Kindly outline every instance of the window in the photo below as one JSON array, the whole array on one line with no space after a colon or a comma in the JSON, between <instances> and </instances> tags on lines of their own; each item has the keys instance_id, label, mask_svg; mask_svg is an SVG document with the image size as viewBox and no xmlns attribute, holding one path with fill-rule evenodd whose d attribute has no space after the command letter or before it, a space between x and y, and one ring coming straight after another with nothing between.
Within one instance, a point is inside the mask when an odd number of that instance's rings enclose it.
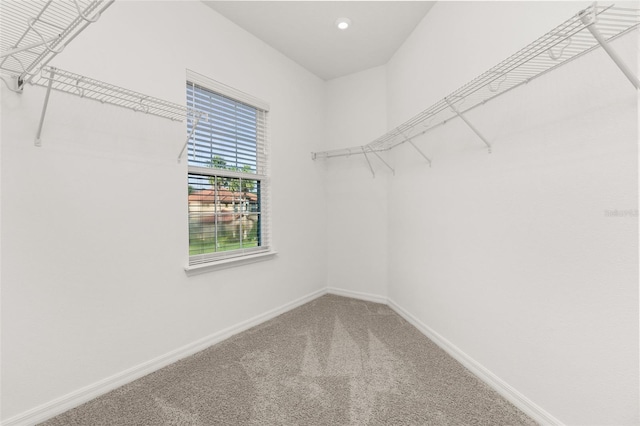
<instances>
[{"instance_id":1,"label":"window","mask_svg":"<svg viewBox=\"0 0 640 426\"><path fill-rule=\"evenodd\" d=\"M188 71L186 90L188 107L204 113L192 132L195 120L187 120L187 133L193 135L188 143L188 204L189 238L189 266L204 265L235 258L245 258L269 252L268 197L267 119L269 107L265 103L193 72Z\"/></svg>"}]
</instances>

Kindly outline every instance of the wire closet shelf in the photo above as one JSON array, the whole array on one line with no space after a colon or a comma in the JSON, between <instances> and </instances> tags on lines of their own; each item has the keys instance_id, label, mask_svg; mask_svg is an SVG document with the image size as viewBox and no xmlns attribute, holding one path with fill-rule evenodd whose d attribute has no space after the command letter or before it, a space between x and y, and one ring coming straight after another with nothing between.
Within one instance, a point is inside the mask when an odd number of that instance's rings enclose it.
<instances>
[{"instance_id":1,"label":"wire closet shelf","mask_svg":"<svg viewBox=\"0 0 640 426\"><path fill-rule=\"evenodd\" d=\"M21 92L27 84L42 86L47 88L41 117L36 136L36 146L41 146L41 134L51 89L86 98L177 121L191 120L194 128L202 117L207 121L207 115L197 110L98 80L50 66L49 62L89 25L98 21L103 13L115 0L1 0L0 4L0 68L2 79L10 90ZM7 74L12 80L6 79Z\"/></svg>"},{"instance_id":2,"label":"wire closet shelf","mask_svg":"<svg viewBox=\"0 0 640 426\"><path fill-rule=\"evenodd\" d=\"M177 121L182 121L186 118L199 114L197 112L182 105L154 97L68 71L52 67L44 67L38 75L34 77L32 84L47 87L51 84L51 89L102 102L131 109L137 111L162 117Z\"/></svg>"},{"instance_id":3,"label":"wire closet shelf","mask_svg":"<svg viewBox=\"0 0 640 426\"><path fill-rule=\"evenodd\" d=\"M457 116L464 120L485 143L491 152L491 145L465 118L463 114L503 94L583 55L602 45L607 50L606 43L636 28L640 23L640 10L612 6L599 6L594 3L535 41L415 116L366 145L312 153L312 159L321 159L359 154L373 153L381 159L378 154L408 142L417 149L412 140ZM637 76L627 75L630 80L635 79L635 84L638 89ZM429 162L428 158L418 150Z\"/></svg>"},{"instance_id":4,"label":"wire closet shelf","mask_svg":"<svg viewBox=\"0 0 640 426\"><path fill-rule=\"evenodd\" d=\"M99 20L103 13L115 0L2 0L0 4L0 71L16 79L16 89L20 89L27 83L31 82L57 54L61 53L68 44L89 25Z\"/></svg>"},{"instance_id":5,"label":"wire closet shelf","mask_svg":"<svg viewBox=\"0 0 640 426\"><path fill-rule=\"evenodd\" d=\"M98 80L57 68L47 66L34 78L31 84L47 87L43 110L35 141L36 146L41 146L41 135L43 122L47 107L49 95L52 89L78 96L152 115L176 121L189 120L192 130L188 136L178 156L178 162L180 162L187 145L201 120L208 121L208 114L199 110L147 95Z\"/></svg>"}]
</instances>

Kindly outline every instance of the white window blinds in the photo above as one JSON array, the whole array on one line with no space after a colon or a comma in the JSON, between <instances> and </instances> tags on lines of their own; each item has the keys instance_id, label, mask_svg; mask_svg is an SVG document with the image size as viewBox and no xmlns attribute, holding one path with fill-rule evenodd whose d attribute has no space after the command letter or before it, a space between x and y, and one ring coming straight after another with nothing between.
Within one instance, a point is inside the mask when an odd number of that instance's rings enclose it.
<instances>
[{"instance_id":1,"label":"white window blinds","mask_svg":"<svg viewBox=\"0 0 640 426\"><path fill-rule=\"evenodd\" d=\"M187 88L187 106L193 108L206 114L205 118L199 122L188 146L188 160L190 165L201 167L208 167L221 168L247 173L266 174L265 142L266 138L266 111L237 101L188 81ZM191 120L188 124L188 133L193 129Z\"/></svg>"},{"instance_id":2,"label":"white window blinds","mask_svg":"<svg viewBox=\"0 0 640 426\"><path fill-rule=\"evenodd\" d=\"M205 263L269 250L269 224L268 209L269 203L267 143L267 115L268 105L247 95L208 79L196 73L187 72L187 106L203 113L188 144L189 238L190 265ZM188 135L193 131L193 120L187 123Z\"/></svg>"}]
</instances>

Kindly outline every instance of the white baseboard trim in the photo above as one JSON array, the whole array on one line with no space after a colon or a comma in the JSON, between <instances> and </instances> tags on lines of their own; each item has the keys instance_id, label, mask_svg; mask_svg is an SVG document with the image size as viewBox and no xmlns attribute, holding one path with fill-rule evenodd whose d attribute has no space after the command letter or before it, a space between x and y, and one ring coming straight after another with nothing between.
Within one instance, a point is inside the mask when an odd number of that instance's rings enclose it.
<instances>
[{"instance_id":1,"label":"white baseboard trim","mask_svg":"<svg viewBox=\"0 0 640 426\"><path fill-rule=\"evenodd\" d=\"M2 421L1 426L33 425L44 421L144 376L186 357L194 354L239 333L264 322L304 304L327 293L327 289L323 288L279 307L203 338L153 359L121 372L20 414Z\"/></svg>"},{"instance_id":2,"label":"white baseboard trim","mask_svg":"<svg viewBox=\"0 0 640 426\"><path fill-rule=\"evenodd\" d=\"M392 300L388 298L388 305L401 316L446 352L502 396L534 420L542 425L563 426L562 422L554 417L501 379L461 350L456 346L422 322Z\"/></svg>"},{"instance_id":3,"label":"white baseboard trim","mask_svg":"<svg viewBox=\"0 0 640 426\"><path fill-rule=\"evenodd\" d=\"M227 328L158 357L39 406L1 422L2 426L32 425L46 420L144 376L213 345L328 293L372 302L386 304L479 378L534 420L544 425L560 425L564 424L523 395L400 306L394 301L383 296L330 287L316 291L279 307Z\"/></svg>"},{"instance_id":4,"label":"white baseboard trim","mask_svg":"<svg viewBox=\"0 0 640 426\"><path fill-rule=\"evenodd\" d=\"M372 294L368 293L354 291L332 287L327 287L327 293L336 295L368 301L376 303L387 304L388 299L386 297Z\"/></svg>"}]
</instances>

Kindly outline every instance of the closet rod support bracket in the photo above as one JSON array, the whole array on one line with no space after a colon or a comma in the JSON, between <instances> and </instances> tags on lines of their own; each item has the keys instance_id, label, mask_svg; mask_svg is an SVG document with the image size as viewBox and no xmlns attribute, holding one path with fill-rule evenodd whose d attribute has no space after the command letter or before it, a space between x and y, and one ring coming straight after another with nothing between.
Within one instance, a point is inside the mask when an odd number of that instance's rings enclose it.
<instances>
[{"instance_id":1,"label":"closet rod support bracket","mask_svg":"<svg viewBox=\"0 0 640 426\"><path fill-rule=\"evenodd\" d=\"M370 152L371 152L392 172L392 175L395 175L395 171L380 155L369 146L368 149L369 147Z\"/></svg>"},{"instance_id":2,"label":"closet rod support bracket","mask_svg":"<svg viewBox=\"0 0 640 426\"><path fill-rule=\"evenodd\" d=\"M41 137L44 120L45 117L54 78L55 74L55 68L52 68L51 71L47 88L40 120L35 140L35 146L39 147L42 145L41 141Z\"/></svg>"},{"instance_id":3,"label":"closet rod support bracket","mask_svg":"<svg viewBox=\"0 0 640 426\"><path fill-rule=\"evenodd\" d=\"M412 138L419 135L416 135L410 138L405 135L402 131L399 131L399 134L404 138L405 142L408 142L428 163L430 168L431 166L431 160L417 147L413 141Z\"/></svg>"},{"instance_id":4,"label":"closet rod support bracket","mask_svg":"<svg viewBox=\"0 0 640 426\"><path fill-rule=\"evenodd\" d=\"M596 26L596 20L595 16L587 11L583 11L578 14L583 23L595 39L617 66L634 86L638 90L640 90L640 80L604 38Z\"/></svg>"},{"instance_id":5,"label":"closet rod support bracket","mask_svg":"<svg viewBox=\"0 0 640 426\"><path fill-rule=\"evenodd\" d=\"M192 129L185 142L178 156L177 161L179 164L181 161L182 157L189 142L193 136L199 122L202 117L203 113L196 113L194 116L194 122L192 128Z\"/></svg>"},{"instance_id":6,"label":"closet rod support bracket","mask_svg":"<svg viewBox=\"0 0 640 426\"><path fill-rule=\"evenodd\" d=\"M430 159L419 149L411 139L407 139L407 143L408 141L413 147L428 163L429 167L431 167L432 163Z\"/></svg>"},{"instance_id":7,"label":"closet rod support bracket","mask_svg":"<svg viewBox=\"0 0 640 426\"><path fill-rule=\"evenodd\" d=\"M492 146L488 141L473 125L455 106L454 104L449 101L449 99L445 98L445 101L456 115L465 122L466 125L484 142L488 149L488 153L492 153Z\"/></svg>"},{"instance_id":8,"label":"closet rod support bracket","mask_svg":"<svg viewBox=\"0 0 640 426\"><path fill-rule=\"evenodd\" d=\"M369 159L365 150L365 146L362 146L361 149L364 156L367 162L373 177L374 179L375 177L375 172Z\"/></svg>"}]
</instances>

